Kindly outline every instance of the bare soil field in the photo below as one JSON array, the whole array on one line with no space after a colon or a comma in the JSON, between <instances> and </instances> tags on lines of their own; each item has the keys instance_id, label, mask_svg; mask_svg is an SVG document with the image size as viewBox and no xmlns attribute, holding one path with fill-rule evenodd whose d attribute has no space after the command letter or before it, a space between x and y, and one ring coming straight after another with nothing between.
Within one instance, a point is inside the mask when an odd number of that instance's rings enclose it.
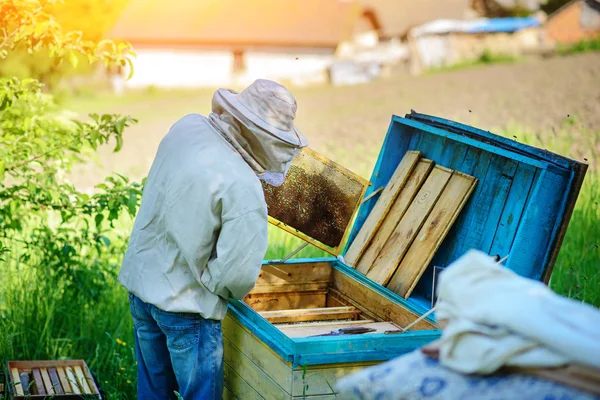
<instances>
[{"instance_id":1,"label":"bare soil field","mask_svg":"<svg viewBox=\"0 0 600 400\"><path fill-rule=\"evenodd\" d=\"M540 135L550 134L553 129L558 130L567 119L573 119L586 128L600 132L600 53L588 53L564 57L534 60L520 63L476 67L415 77L400 75L363 85L336 88L327 86L291 89L298 101L297 124L307 137L312 147L367 178L393 114L402 116L412 110L451 119L496 132L516 127ZM79 187L91 187L111 172L118 172L139 180L147 173L159 142L174 121L188 113L208 113L212 90L127 94L124 98L106 98L102 100L85 100L72 104L78 112L114 112L128 114L139 119L139 123L125 132L125 144L122 152L115 154L108 149L100 153L99 165L89 165L74 170L73 181Z\"/></svg>"}]
</instances>

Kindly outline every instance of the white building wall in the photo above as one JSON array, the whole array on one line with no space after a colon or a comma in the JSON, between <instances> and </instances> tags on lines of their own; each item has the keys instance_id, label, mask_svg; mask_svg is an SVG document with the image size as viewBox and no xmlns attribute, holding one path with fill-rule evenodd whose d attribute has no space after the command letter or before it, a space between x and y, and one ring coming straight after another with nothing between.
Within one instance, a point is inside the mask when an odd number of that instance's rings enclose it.
<instances>
[{"instance_id":1,"label":"white building wall","mask_svg":"<svg viewBox=\"0 0 600 400\"><path fill-rule=\"evenodd\" d=\"M126 83L126 87L135 88L153 86L165 88L202 87L222 87L237 84L247 85L256 79L261 78L287 82L297 85L325 82L327 78L327 68L333 60L333 54L316 54L257 51L253 51L244 53L244 61L246 69L243 73L233 74L233 53L228 51L196 50L169 50L163 49L137 48L137 56L134 60L134 76Z\"/></svg>"},{"instance_id":2,"label":"white building wall","mask_svg":"<svg viewBox=\"0 0 600 400\"><path fill-rule=\"evenodd\" d=\"M154 86L166 88L199 87L209 86L209 87L230 85L232 81L232 67L233 57L232 53L224 51L204 51L153 49L136 49L137 55L133 62L134 66L134 76L125 84L129 87L141 87Z\"/></svg>"}]
</instances>

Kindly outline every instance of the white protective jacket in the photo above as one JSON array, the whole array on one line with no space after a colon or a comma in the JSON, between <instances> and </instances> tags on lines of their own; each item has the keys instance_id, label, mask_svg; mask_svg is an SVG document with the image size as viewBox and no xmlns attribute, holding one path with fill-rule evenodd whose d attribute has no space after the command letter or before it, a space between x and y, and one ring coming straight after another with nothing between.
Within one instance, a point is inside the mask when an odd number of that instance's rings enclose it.
<instances>
[{"instance_id":1,"label":"white protective jacket","mask_svg":"<svg viewBox=\"0 0 600 400\"><path fill-rule=\"evenodd\" d=\"M247 295L256 282L267 247L267 209L261 184L255 172L223 137L205 116L190 114L176 122L161 142L146 182L141 206L136 219L119 276L122 285L142 300L166 311L175 312L200 313L206 319L222 320L227 312L228 298L241 299Z\"/></svg>"}]
</instances>

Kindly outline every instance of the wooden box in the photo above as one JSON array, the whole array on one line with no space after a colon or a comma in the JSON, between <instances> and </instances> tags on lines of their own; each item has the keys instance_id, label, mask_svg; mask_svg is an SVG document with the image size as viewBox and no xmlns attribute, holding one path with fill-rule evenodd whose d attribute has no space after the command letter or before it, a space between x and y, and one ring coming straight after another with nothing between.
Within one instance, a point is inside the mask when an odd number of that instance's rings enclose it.
<instances>
[{"instance_id":1,"label":"wooden box","mask_svg":"<svg viewBox=\"0 0 600 400\"><path fill-rule=\"evenodd\" d=\"M8 361L8 380L9 392L13 395L12 399L43 399L47 398L58 399L102 399L98 388L84 360L37 360L33 361Z\"/></svg>"},{"instance_id":2,"label":"wooden box","mask_svg":"<svg viewBox=\"0 0 600 400\"><path fill-rule=\"evenodd\" d=\"M305 232L297 232L299 236L332 254L331 258L265 261L256 287L244 301L232 300L223 325L225 353L225 397L244 399L290 399L294 398L335 399L333 387L338 378L364 367L386 361L416 349L436 339L440 333L431 314L402 334L402 329L432 308L434 271L447 266L471 248L504 259L503 265L524 276L548 282L587 168L585 164L474 128L434 117L413 113L404 117L393 117L370 180L362 190L358 187L352 192L367 200L345 202L355 204L353 224L342 217L337 230L339 238L348 238L345 248L337 243L324 244ZM432 251L418 258L424 264L405 291L379 283L344 259L378 202L403 159L412 152L417 152L436 165L474 178L476 183L449 228ZM361 334L318 336L345 327L359 327L373 329ZM293 233L298 228L288 211L285 229ZM273 204L273 193L267 193L267 204ZM274 220L274 224L282 226L282 221ZM321 206L317 198L315 207Z\"/></svg>"}]
</instances>

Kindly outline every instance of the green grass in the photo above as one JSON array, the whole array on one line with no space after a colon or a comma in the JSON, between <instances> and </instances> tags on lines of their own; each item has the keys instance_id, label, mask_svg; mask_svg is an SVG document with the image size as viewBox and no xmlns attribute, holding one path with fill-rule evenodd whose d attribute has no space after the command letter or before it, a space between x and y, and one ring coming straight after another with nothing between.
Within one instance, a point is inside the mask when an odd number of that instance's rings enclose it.
<instances>
[{"instance_id":1,"label":"green grass","mask_svg":"<svg viewBox=\"0 0 600 400\"><path fill-rule=\"evenodd\" d=\"M502 64L515 63L520 61L520 58L511 55L499 53L494 53L486 49L479 58L472 60L468 60L455 63L453 64L430 68L425 72L429 74L442 72L466 69L481 66L496 64Z\"/></svg>"},{"instance_id":2,"label":"green grass","mask_svg":"<svg viewBox=\"0 0 600 400\"><path fill-rule=\"evenodd\" d=\"M40 359L83 358L95 373L108 399L135 399L136 370L131 322L126 293L116 279L120 261L119 255L105 261L94 278L95 286L88 287L83 279L76 293L66 297L60 283L73 277L58 276L43 268L26 268L19 261L19 249L16 245L6 262L0 262L0 360L4 366L7 360ZM590 166L549 285L559 293L600 307L600 274L598 270L600 258L600 205L600 177L598 173L600 141L600 132L587 131L570 118L558 131L542 134L533 134L516 125L502 132L505 136L548 149L579 159L588 158ZM301 240L271 226L269 230L270 246L267 255L268 259L282 258L302 244ZM325 254L309 245L295 257L319 257ZM335 159L352 169L352 154L343 154ZM131 221L123 220L119 229L129 229Z\"/></svg>"},{"instance_id":3,"label":"green grass","mask_svg":"<svg viewBox=\"0 0 600 400\"><path fill-rule=\"evenodd\" d=\"M600 51L600 34L598 37L589 39L584 39L574 44L561 45L557 50L558 54L564 55L568 55L589 52L596 51Z\"/></svg>"}]
</instances>

